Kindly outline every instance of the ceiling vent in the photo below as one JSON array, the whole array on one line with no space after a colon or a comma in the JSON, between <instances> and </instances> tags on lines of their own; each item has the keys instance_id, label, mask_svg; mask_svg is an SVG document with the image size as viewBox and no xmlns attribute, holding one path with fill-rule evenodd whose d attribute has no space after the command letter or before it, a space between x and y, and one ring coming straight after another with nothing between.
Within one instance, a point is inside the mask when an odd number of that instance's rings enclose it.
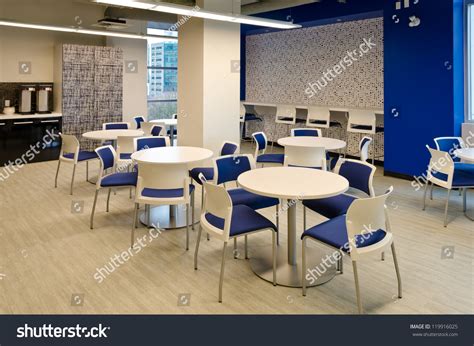
<instances>
[{"instance_id":1,"label":"ceiling vent","mask_svg":"<svg viewBox=\"0 0 474 346\"><path fill-rule=\"evenodd\" d=\"M130 27L131 26L127 24L126 20L117 18L105 18L104 19L100 19L97 23L92 25L92 26L97 27L104 29L108 29L117 30L125 29Z\"/></svg>"}]
</instances>

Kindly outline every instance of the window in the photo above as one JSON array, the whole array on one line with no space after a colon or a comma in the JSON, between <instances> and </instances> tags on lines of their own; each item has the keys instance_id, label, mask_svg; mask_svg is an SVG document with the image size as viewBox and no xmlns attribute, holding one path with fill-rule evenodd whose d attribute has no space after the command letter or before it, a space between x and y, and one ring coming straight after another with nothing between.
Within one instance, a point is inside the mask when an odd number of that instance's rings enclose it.
<instances>
[{"instance_id":1,"label":"window","mask_svg":"<svg viewBox=\"0 0 474 346\"><path fill-rule=\"evenodd\" d=\"M149 120L171 118L173 114L177 113L177 51L178 47L177 34L178 33L148 28L148 33L154 35L163 35L170 36L170 38L154 38L148 39L148 106L148 116Z\"/></svg>"},{"instance_id":2,"label":"window","mask_svg":"<svg viewBox=\"0 0 474 346\"><path fill-rule=\"evenodd\" d=\"M474 1L467 1L467 45L468 79L467 83L468 85L468 108L467 121L474 122Z\"/></svg>"}]
</instances>

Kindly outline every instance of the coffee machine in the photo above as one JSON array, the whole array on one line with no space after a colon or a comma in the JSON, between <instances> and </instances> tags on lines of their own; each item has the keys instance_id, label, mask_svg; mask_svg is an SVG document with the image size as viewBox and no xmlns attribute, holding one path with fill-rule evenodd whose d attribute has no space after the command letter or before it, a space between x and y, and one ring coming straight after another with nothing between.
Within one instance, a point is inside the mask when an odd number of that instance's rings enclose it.
<instances>
[{"instance_id":1,"label":"coffee machine","mask_svg":"<svg viewBox=\"0 0 474 346\"><path fill-rule=\"evenodd\" d=\"M22 85L20 89L19 111L20 114L33 114L34 112L33 101L33 96L36 90L36 86L34 85Z\"/></svg>"},{"instance_id":2,"label":"coffee machine","mask_svg":"<svg viewBox=\"0 0 474 346\"><path fill-rule=\"evenodd\" d=\"M36 93L36 112L40 114L47 114L52 113L53 107L53 97L52 99L53 91L53 86L50 84L39 84Z\"/></svg>"}]
</instances>

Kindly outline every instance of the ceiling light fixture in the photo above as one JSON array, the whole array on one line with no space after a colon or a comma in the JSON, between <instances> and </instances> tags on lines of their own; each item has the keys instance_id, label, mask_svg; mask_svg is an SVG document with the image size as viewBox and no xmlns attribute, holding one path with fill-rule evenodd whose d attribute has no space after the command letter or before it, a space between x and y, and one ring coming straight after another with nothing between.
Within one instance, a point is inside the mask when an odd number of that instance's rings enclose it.
<instances>
[{"instance_id":1,"label":"ceiling light fixture","mask_svg":"<svg viewBox=\"0 0 474 346\"><path fill-rule=\"evenodd\" d=\"M237 14L228 14L208 11L192 7L180 5L160 3L143 0L93 0L94 2L103 4L141 9L169 13L186 16L222 21L268 27L280 29L290 29L301 28L301 25L288 22L262 18Z\"/></svg>"},{"instance_id":2,"label":"ceiling light fixture","mask_svg":"<svg viewBox=\"0 0 474 346\"><path fill-rule=\"evenodd\" d=\"M91 35L106 36L126 38L137 39L160 38L161 36L128 33L108 31L98 30L92 30L80 28L46 25L26 23L4 20L0 19L0 26L16 27L23 28L35 29L51 31L63 32L85 34Z\"/></svg>"}]
</instances>

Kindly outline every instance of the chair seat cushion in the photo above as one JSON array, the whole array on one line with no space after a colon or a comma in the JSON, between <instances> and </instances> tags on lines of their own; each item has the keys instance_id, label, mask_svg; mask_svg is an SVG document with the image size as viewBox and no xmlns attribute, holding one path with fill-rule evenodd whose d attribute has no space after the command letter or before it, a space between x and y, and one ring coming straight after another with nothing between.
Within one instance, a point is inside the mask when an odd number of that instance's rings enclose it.
<instances>
[{"instance_id":1,"label":"chair seat cushion","mask_svg":"<svg viewBox=\"0 0 474 346\"><path fill-rule=\"evenodd\" d=\"M105 177L101 180L101 186L104 187L127 186L136 186L137 180L138 175L137 172L129 172L131 173L126 172L128 173L114 173L109 175Z\"/></svg>"},{"instance_id":2,"label":"chair seat cushion","mask_svg":"<svg viewBox=\"0 0 474 346\"><path fill-rule=\"evenodd\" d=\"M179 198L184 196L184 190L183 188L173 189L154 189L146 188L142 190L142 196L152 198ZM195 187L193 184L189 184L189 190L191 194L194 191Z\"/></svg>"},{"instance_id":3,"label":"chair seat cushion","mask_svg":"<svg viewBox=\"0 0 474 346\"><path fill-rule=\"evenodd\" d=\"M304 232L301 238L310 237L324 243L339 249L345 252L350 252L349 247L345 244L348 244L348 238L346 224L346 218L345 214L308 229ZM356 236L356 247L361 248L376 244L385 238L386 234L385 230L378 230L373 232L359 235Z\"/></svg>"},{"instance_id":4,"label":"chair seat cushion","mask_svg":"<svg viewBox=\"0 0 474 346\"><path fill-rule=\"evenodd\" d=\"M239 205L245 205L249 207L254 210L258 210L278 205L279 204L279 200L275 198L267 197L255 194L240 188L228 190L231 199L234 206Z\"/></svg>"},{"instance_id":5,"label":"chair seat cushion","mask_svg":"<svg viewBox=\"0 0 474 346\"><path fill-rule=\"evenodd\" d=\"M303 205L308 208L315 212L327 218L331 219L347 213L347 211L352 203L356 198L345 194L342 194L337 196L321 199L303 201Z\"/></svg>"},{"instance_id":6,"label":"chair seat cushion","mask_svg":"<svg viewBox=\"0 0 474 346\"><path fill-rule=\"evenodd\" d=\"M257 162L260 163L274 163L283 164L284 162L284 154L262 154L264 155L259 155L257 158Z\"/></svg>"},{"instance_id":7,"label":"chair seat cushion","mask_svg":"<svg viewBox=\"0 0 474 346\"><path fill-rule=\"evenodd\" d=\"M173 136L177 136L177 129L174 129L173 132ZM167 135L170 136L171 134L171 130L167 130Z\"/></svg>"},{"instance_id":8,"label":"chair seat cushion","mask_svg":"<svg viewBox=\"0 0 474 346\"><path fill-rule=\"evenodd\" d=\"M245 205L239 205L233 207L231 219L230 237L244 234L259 230L270 229L277 231L276 226L269 220L257 212ZM222 230L224 229L224 219L215 216L209 213L205 215L206 220L213 226Z\"/></svg>"},{"instance_id":9,"label":"chair seat cushion","mask_svg":"<svg viewBox=\"0 0 474 346\"><path fill-rule=\"evenodd\" d=\"M455 163L455 171L462 171L467 173L474 174L474 164L466 163Z\"/></svg>"},{"instance_id":10,"label":"chair seat cushion","mask_svg":"<svg viewBox=\"0 0 474 346\"><path fill-rule=\"evenodd\" d=\"M474 186L474 172L471 172L459 169L455 169L452 184L453 187L467 187ZM447 180L447 175L443 173L437 172L433 172L433 177L445 181Z\"/></svg>"},{"instance_id":11,"label":"chair seat cushion","mask_svg":"<svg viewBox=\"0 0 474 346\"><path fill-rule=\"evenodd\" d=\"M79 162L84 161L95 159L99 158L96 152L86 151L80 151L78 156L78 160ZM74 159L74 154L72 153L67 153L69 154L65 154L62 156L68 159Z\"/></svg>"},{"instance_id":12,"label":"chair seat cushion","mask_svg":"<svg viewBox=\"0 0 474 346\"><path fill-rule=\"evenodd\" d=\"M213 179L214 177L214 169L211 167L199 167L192 169L189 173L191 178L199 184L201 185L201 182L199 178L199 175L201 172L208 181Z\"/></svg>"},{"instance_id":13,"label":"chair seat cushion","mask_svg":"<svg viewBox=\"0 0 474 346\"><path fill-rule=\"evenodd\" d=\"M121 153L120 156L120 160L131 160L131 155L133 154L129 153Z\"/></svg>"}]
</instances>

